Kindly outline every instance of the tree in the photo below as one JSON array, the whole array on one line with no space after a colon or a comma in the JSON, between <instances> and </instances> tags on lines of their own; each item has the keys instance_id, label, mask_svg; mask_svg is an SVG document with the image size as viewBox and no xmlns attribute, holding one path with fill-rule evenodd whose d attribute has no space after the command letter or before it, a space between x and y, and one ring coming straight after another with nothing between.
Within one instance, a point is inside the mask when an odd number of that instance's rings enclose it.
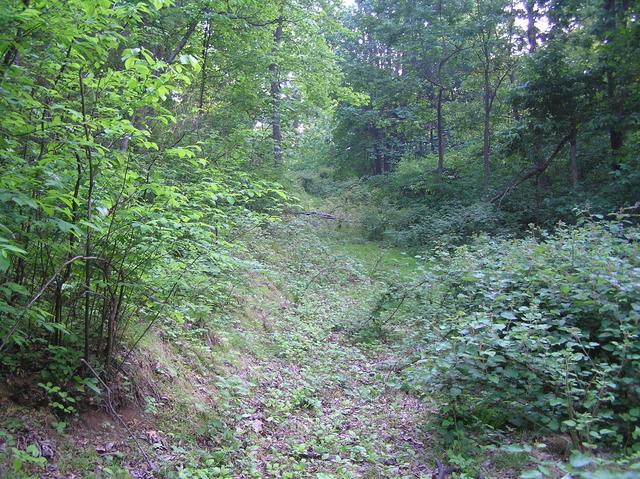
<instances>
[{"instance_id":1,"label":"tree","mask_svg":"<svg viewBox=\"0 0 640 479\"><path fill-rule=\"evenodd\" d=\"M271 77L271 84L270 89L272 105L272 135L274 146L274 162L278 167L282 162L282 142L280 106L281 84L281 78L279 78L279 71L277 63L272 63L268 66ZM282 39L284 20L282 12L279 12L276 23L273 42L273 50L276 55L282 44Z\"/></svg>"},{"instance_id":2,"label":"tree","mask_svg":"<svg viewBox=\"0 0 640 479\"><path fill-rule=\"evenodd\" d=\"M482 152L483 180L485 187L488 185L490 177L490 151L491 115L496 98L503 83L513 72L513 61L511 57L511 36L509 32L511 27L512 17L507 11L508 2L504 1L494 2L482 2L478 0L476 4L475 16L476 40L475 50L478 57L482 74L483 124L483 148Z\"/></svg>"},{"instance_id":3,"label":"tree","mask_svg":"<svg viewBox=\"0 0 640 479\"><path fill-rule=\"evenodd\" d=\"M444 170L445 148L445 134L444 105L447 94L453 94L461 79L456 75L459 57L462 52L469 48L466 22L469 18L464 13L469 10L470 4L464 0L453 2L436 1L434 5L417 2L403 2L397 7L389 6L392 17L403 29L402 35L398 35L397 47L403 51L404 64L409 72L422 82L424 88L432 98L435 110L438 159L436 173L440 176Z\"/></svg>"}]
</instances>

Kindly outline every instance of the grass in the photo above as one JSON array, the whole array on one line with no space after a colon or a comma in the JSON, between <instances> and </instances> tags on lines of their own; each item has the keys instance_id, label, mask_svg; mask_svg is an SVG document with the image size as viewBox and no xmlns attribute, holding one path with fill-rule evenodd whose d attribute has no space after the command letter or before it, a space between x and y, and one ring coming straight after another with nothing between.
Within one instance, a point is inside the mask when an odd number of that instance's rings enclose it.
<instances>
[{"instance_id":1,"label":"grass","mask_svg":"<svg viewBox=\"0 0 640 479\"><path fill-rule=\"evenodd\" d=\"M367 269L369 274L374 275L378 274L387 276L397 274L400 279L407 279L415 276L419 268L419 263L417 259L401 249L389 246L384 247L379 243L366 241L358 242L350 241L347 239L343 242L336 242L334 251L338 254L355 260L363 264Z\"/></svg>"}]
</instances>

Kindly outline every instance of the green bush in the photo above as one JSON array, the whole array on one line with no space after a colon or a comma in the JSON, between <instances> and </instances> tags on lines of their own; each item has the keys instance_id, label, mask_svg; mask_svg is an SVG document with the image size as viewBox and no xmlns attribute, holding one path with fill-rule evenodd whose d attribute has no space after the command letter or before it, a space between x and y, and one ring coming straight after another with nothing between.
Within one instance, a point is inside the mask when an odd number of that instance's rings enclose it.
<instances>
[{"instance_id":1,"label":"green bush","mask_svg":"<svg viewBox=\"0 0 640 479\"><path fill-rule=\"evenodd\" d=\"M631 452L640 450L640 337L640 229L620 221L613 222L586 222L574 227L561 226L552 234L544 233L517 240L499 240L483 238L453 251L441 250L431 258L430 275L415 311L420 337L407 339L414 345L418 340L424 355L404 372L408 386L423 393L443 395L448 413L463 421L484 422L490 410L490 427L525 426L566 433L577 447L597 447L606 445Z\"/></svg>"},{"instance_id":2,"label":"green bush","mask_svg":"<svg viewBox=\"0 0 640 479\"><path fill-rule=\"evenodd\" d=\"M507 234L512 230L508 215L486 202L481 201L469 204L455 202L448 203L436 209L430 208L426 206L400 209L395 211L393 220L385 232L385 239L397 245L410 246L430 244L438 242L446 242L453 245L460 244L470 241L474 235L498 231Z\"/></svg>"}]
</instances>

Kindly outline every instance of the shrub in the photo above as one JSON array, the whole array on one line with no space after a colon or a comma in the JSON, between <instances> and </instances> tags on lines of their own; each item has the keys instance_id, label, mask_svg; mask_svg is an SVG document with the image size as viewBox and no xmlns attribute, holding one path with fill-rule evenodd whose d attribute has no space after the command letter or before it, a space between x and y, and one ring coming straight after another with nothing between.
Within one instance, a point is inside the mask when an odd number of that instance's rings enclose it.
<instances>
[{"instance_id":1,"label":"shrub","mask_svg":"<svg viewBox=\"0 0 640 479\"><path fill-rule=\"evenodd\" d=\"M543 233L520 240L499 240L484 238L450 252L442 249L431 257L431 270L414 318L419 324L422 358L404 372L408 387L425 393L444 396L449 413L462 420L482 421L486 411L491 411L491 426L515 425L567 433L577 447L594 447L605 445L636 451L640 448L640 335L640 229L619 222L587 222L575 227L560 226L553 234Z\"/></svg>"},{"instance_id":2,"label":"shrub","mask_svg":"<svg viewBox=\"0 0 640 479\"><path fill-rule=\"evenodd\" d=\"M456 245L471 241L474 235L498 231L505 235L516 229L512 226L513 221L507 213L499 210L487 202L480 201L466 205L458 202L451 202L434 209L425 206L399 209L394 210L393 220L388 226L385 232L385 239L397 245L410 246L430 244L438 242L445 242Z\"/></svg>"}]
</instances>

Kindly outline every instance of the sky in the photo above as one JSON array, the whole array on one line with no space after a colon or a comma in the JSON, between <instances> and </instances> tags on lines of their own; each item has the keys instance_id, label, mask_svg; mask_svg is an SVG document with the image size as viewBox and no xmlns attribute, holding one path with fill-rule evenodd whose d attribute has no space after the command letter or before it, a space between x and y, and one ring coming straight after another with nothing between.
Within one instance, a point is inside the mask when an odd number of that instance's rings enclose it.
<instances>
[{"instance_id":1,"label":"sky","mask_svg":"<svg viewBox=\"0 0 640 479\"><path fill-rule=\"evenodd\" d=\"M549 25L547 17L543 15L538 19L537 24L538 29L543 33L549 31ZM516 19L516 23L522 28L525 29L526 27L527 20L521 17ZM356 4L356 0L342 0L342 2L345 6L352 7Z\"/></svg>"}]
</instances>

